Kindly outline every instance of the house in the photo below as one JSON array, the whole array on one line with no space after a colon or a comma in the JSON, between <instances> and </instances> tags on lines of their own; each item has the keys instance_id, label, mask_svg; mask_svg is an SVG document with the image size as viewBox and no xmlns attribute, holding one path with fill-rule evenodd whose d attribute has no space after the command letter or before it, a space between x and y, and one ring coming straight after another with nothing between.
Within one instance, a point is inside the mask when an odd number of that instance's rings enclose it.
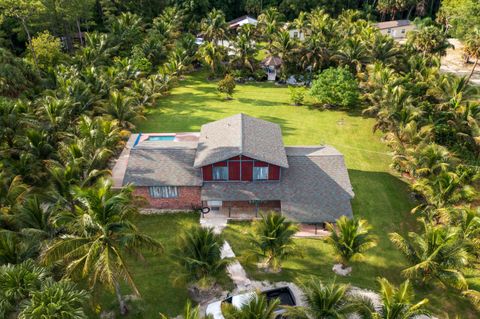
<instances>
[{"instance_id":1,"label":"house","mask_svg":"<svg viewBox=\"0 0 480 319\"><path fill-rule=\"evenodd\" d=\"M342 153L330 146L284 146L280 125L242 114L238 114L203 125L199 133L135 134L131 136L123 152L113 169L113 180L116 187L132 184L136 195L144 196L151 208L174 210L188 210L208 207L212 209L211 214L223 214L231 218L241 217L252 218L256 217L259 210L278 210L289 219L303 223L321 223L334 220L343 215L352 216L351 200L354 195Z\"/></svg>"},{"instance_id":2,"label":"house","mask_svg":"<svg viewBox=\"0 0 480 319\"><path fill-rule=\"evenodd\" d=\"M387 34L391 36L396 39L402 39L406 38L407 31L408 32L416 29L416 26L408 20L396 20L390 21L380 22L375 24L382 34Z\"/></svg>"},{"instance_id":3,"label":"house","mask_svg":"<svg viewBox=\"0 0 480 319\"><path fill-rule=\"evenodd\" d=\"M236 29L241 26L247 24L251 24L256 26L258 22L256 19L247 15L245 15L230 21L228 23L230 29Z\"/></svg>"},{"instance_id":4,"label":"house","mask_svg":"<svg viewBox=\"0 0 480 319\"><path fill-rule=\"evenodd\" d=\"M290 38L295 39L299 39L300 41L304 41L305 39L305 34L301 30L294 28L292 29L288 29L289 34Z\"/></svg>"}]
</instances>

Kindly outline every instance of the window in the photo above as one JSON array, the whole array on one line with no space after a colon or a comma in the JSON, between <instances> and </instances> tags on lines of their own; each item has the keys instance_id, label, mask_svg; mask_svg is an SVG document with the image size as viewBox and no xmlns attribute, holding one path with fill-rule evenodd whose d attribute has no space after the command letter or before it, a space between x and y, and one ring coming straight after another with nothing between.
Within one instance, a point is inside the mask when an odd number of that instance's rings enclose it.
<instances>
[{"instance_id":1,"label":"window","mask_svg":"<svg viewBox=\"0 0 480 319\"><path fill-rule=\"evenodd\" d=\"M213 180L228 180L228 167L226 166L219 166L215 167L214 165L213 170Z\"/></svg>"},{"instance_id":2,"label":"window","mask_svg":"<svg viewBox=\"0 0 480 319\"><path fill-rule=\"evenodd\" d=\"M391 33L391 29L388 29L387 32L389 35Z\"/></svg>"},{"instance_id":3,"label":"window","mask_svg":"<svg viewBox=\"0 0 480 319\"><path fill-rule=\"evenodd\" d=\"M254 167L253 170L253 179L256 180L267 180L268 178L268 166L264 167Z\"/></svg>"},{"instance_id":4,"label":"window","mask_svg":"<svg viewBox=\"0 0 480 319\"><path fill-rule=\"evenodd\" d=\"M405 29L402 29L401 32L403 34L405 34Z\"/></svg>"},{"instance_id":5,"label":"window","mask_svg":"<svg viewBox=\"0 0 480 319\"><path fill-rule=\"evenodd\" d=\"M152 198L177 198L178 196L178 191L177 187L173 186L152 186L154 187L149 187L149 193Z\"/></svg>"},{"instance_id":6,"label":"window","mask_svg":"<svg viewBox=\"0 0 480 319\"><path fill-rule=\"evenodd\" d=\"M298 38L298 33L296 30L293 34L294 38Z\"/></svg>"}]
</instances>

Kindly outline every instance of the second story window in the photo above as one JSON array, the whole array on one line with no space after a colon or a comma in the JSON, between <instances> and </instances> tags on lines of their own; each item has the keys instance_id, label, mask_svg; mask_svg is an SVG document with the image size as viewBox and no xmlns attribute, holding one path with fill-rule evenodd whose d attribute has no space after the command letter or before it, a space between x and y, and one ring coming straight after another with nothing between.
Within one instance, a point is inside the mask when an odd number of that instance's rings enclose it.
<instances>
[{"instance_id":1,"label":"second story window","mask_svg":"<svg viewBox=\"0 0 480 319\"><path fill-rule=\"evenodd\" d=\"M219 166L215 167L214 165L212 173L213 180L228 180L228 167L226 166Z\"/></svg>"},{"instance_id":2,"label":"second story window","mask_svg":"<svg viewBox=\"0 0 480 319\"><path fill-rule=\"evenodd\" d=\"M264 166L266 167L254 167L253 170L253 179L256 180L268 180L268 166Z\"/></svg>"}]
</instances>

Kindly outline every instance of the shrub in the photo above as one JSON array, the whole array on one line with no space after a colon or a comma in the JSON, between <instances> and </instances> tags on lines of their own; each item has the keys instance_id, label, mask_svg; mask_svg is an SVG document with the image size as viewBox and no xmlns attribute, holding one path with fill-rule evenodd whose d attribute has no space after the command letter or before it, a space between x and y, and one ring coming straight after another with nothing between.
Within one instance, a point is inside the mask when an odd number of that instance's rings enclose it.
<instances>
[{"instance_id":1,"label":"shrub","mask_svg":"<svg viewBox=\"0 0 480 319\"><path fill-rule=\"evenodd\" d=\"M289 88L290 94L290 99L291 103L298 106L303 104L305 96L305 91L303 87L294 87L290 86Z\"/></svg>"},{"instance_id":2,"label":"shrub","mask_svg":"<svg viewBox=\"0 0 480 319\"><path fill-rule=\"evenodd\" d=\"M359 85L353 74L349 71L347 67L342 68L330 68L323 71L313 83L310 92L311 95L316 98L319 102L325 106L335 106L353 108L359 101Z\"/></svg>"},{"instance_id":3,"label":"shrub","mask_svg":"<svg viewBox=\"0 0 480 319\"><path fill-rule=\"evenodd\" d=\"M232 96L234 92L236 85L234 78L229 74L227 74L222 80L218 82L218 88L217 86L218 91L226 95L226 100L232 99Z\"/></svg>"}]
</instances>

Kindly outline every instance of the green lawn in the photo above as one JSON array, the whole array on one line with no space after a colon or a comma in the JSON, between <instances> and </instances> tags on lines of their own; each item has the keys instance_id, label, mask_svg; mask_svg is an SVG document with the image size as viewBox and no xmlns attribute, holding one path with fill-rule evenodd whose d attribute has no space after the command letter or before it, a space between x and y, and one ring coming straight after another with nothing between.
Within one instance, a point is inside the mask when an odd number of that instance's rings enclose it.
<instances>
[{"instance_id":1,"label":"green lawn","mask_svg":"<svg viewBox=\"0 0 480 319\"><path fill-rule=\"evenodd\" d=\"M314 108L312 99L307 99L307 106L290 106L288 88L268 83L258 83L238 85L232 101L225 101L216 93L216 83L205 81L205 74L197 73L180 82L178 88L174 89L171 95L162 99L156 109L149 109L146 120L137 124L137 132L180 132L199 131L202 124L241 112L277 123L282 127L285 145L331 144L344 154L356 196L353 202L354 214L370 221L379 240L378 246L370 251L363 261L353 263L353 273L351 277L337 279L364 288L376 289L375 277L384 276L396 283L401 282L400 271L406 266L405 261L389 241L387 234L394 231L404 233L416 227L415 219L409 212L414 204L409 194L407 184L389 169L391 158L386 147L381 141L381 134L372 132L373 119L362 118L358 112L324 111ZM289 280L316 275L328 280L334 276L331 268L334 261L330 248L318 239L299 239L298 243L304 248L306 257L293 259L285 263L283 273L276 275L261 273L244 262L250 276L256 279ZM156 260L154 270L140 266L134 271L146 301L156 304L147 306L173 313L182 306L185 296L184 289L172 289L167 293L163 292L170 285L165 281L172 269L169 263L157 267ZM420 296L428 295L434 310L447 310L451 315L461 314L463 318L477 318L469 303L459 297L457 293L427 288L417 290ZM243 233L248 230L249 224L232 224L225 232L238 257L246 248ZM140 227L155 234L159 239L171 240L170 236L175 233L165 223L153 220L145 216L146 222L142 219ZM160 282L160 287L154 287Z\"/></svg>"},{"instance_id":2,"label":"green lawn","mask_svg":"<svg viewBox=\"0 0 480 319\"><path fill-rule=\"evenodd\" d=\"M176 243L176 236L183 230L198 224L200 215L196 213L179 213L177 214L149 215L138 216L135 224L145 233L160 241L165 246L165 251L161 254L149 252L144 253L145 260L130 258L128 263L136 284L141 294L142 300L131 305L129 315L123 318L160 318L159 312L174 316L178 315L183 309L188 299L186 284L178 281L174 282L178 271L177 266L172 260L171 254ZM100 303L104 309L117 311L118 305L114 295L110 293L100 294ZM219 280L226 289L233 289L233 284L226 275ZM123 295L128 295L132 293L128 288L124 287Z\"/></svg>"}]
</instances>

